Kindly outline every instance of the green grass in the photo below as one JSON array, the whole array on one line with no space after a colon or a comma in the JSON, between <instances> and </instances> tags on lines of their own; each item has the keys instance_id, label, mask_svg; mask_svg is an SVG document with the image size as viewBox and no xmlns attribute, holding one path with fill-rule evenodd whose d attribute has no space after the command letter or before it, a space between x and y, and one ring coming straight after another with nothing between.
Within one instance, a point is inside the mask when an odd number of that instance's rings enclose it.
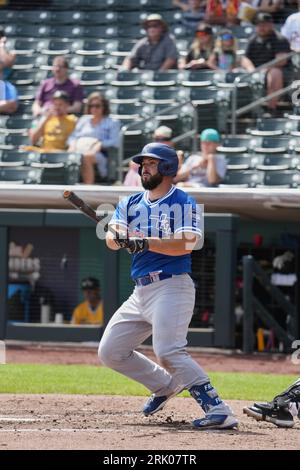
<instances>
[{"instance_id":1,"label":"green grass","mask_svg":"<svg viewBox=\"0 0 300 470\"><path fill-rule=\"evenodd\" d=\"M88 394L121 395L128 396L132 395L141 396L150 394L143 386L107 368L82 365L6 364L8 365L0 365L0 393L8 393L49 394L53 393L70 394ZM283 375L244 373L213 372L209 374L213 384L224 399L269 400L298 377L291 375ZM188 392L184 392L183 396L189 396Z\"/></svg>"}]
</instances>

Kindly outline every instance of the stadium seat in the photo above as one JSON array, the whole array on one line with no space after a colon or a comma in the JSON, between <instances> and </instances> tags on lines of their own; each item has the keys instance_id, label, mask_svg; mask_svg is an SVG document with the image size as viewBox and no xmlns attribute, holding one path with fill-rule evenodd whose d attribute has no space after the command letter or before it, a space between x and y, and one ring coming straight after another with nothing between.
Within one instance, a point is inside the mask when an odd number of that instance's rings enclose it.
<instances>
[{"instance_id":1,"label":"stadium seat","mask_svg":"<svg viewBox=\"0 0 300 470\"><path fill-rule=\"evenodd\" d=\"M87 34L85 34L85 29L83 26L73 25L51 25L51 29L49 35L55 38L69 38L67 39L75 38L79 38L87 36Z\"/></svg>"},{"instance_id":2,"label":"stadium seat","mask_svg":"<svg viewBox=\"0 0 300 470\"><path fill-rule=\"evenodd\" d=\"M294 137L300 137L300 118L298 115L297 117L299 118L297 119L290 117L290 118L286 120L285 133L289 134Z\"/></svg>"},{"instance_id":3,"label":"stadium seat","mask_svg":"<svg viewBox=\"0 0 300 470\"><path fill-rule=\"evenodd\" d=\"M133 104L137 103L144 102L147 96L151 90L144 89L140 87L107 87L105 94L106 98L110 100L110 103L121 104L131 103Z\"/></svg>"},{"instance_id":4,"label":"stadium seat","mask_svg":"<svg viewBox=\"0 0 300 470\"><path fill-rule=\"evenodd\" d=\"M7 24L5 23L12 24L17 23L18 21L18 13L20 13L16 10L3 9L1 7L1 24Z\"/></svg>"},{"instance_id":5,"label":"stadium seat","mask_svg":"<svg viewBox=\"0 0 300 470\"><path fill-rule=\"evenodd\" d=\"M130 38L135 40L135 41L140 39L145 36L145 32L143 27L140 25L132 25L124 23L123 25L122 23L117 25L117 34L114 35L114 37Z\"/></svg>"},{"instance_id":6,"label":"stadium seat","mask_svg":"<svg viewBox=\"0 0 300 470\"><path fill-rule=\"evenodd\" d=\"M83 21L81 20L80 24L86 24L98 26L99 25L116 25L119 23L123 23L123 15L120 16L117 12L110 10L106 11L103 11L99 12L95 11L87 12L86 11L84 16Z\"/></svg>"},{"instance_id":7,"label":"stadium seat","mask_svg":"<svg viewBox=\"0 0 300 470\"><path fill-rule=\"evenodd\" d=\"M249 40L249 38L255 31L255 29L253 25L248 24L246 25L231 25L230 30L231 28L232 33L238 38L243 38Z\"/></svg>"},{"instance_id":8,"label":"stadium seat","mask_svg":"<svg viewBox=\"0 0 300 470\"><path fill-rule=\"evenodd\" d=\"M35 98L37 87L32 85L26 86L27 85L23 86L18 86L18 91L19 101L33 101Z\"/></svg>"},{"instance_id":9,"label":"stadium seat","mask_svg":"<svg viewBox=\"0 0 300 470\"><path fill-rule=\"evenodd\" d=\"M221 145L217 147L218 152L227 154L232 153L244 153L248 152L250 139L246 136L239 136L235 137L222 139Z\"/></svg>"},{"instance_id":10,"label":"stadium seat","mask_svg":"<svg viewBox=\"0 0 300 470\"><path fill-rule=\"evenodd\" d=\"M189 38L192 40L194 34L192 29L179 24L174 24L170 26L171 35L172 34L177 38Z\"/></svg>"},{"instance_id":11,"label":"stadium seat","mask_svg":"<svg viewBox=\"0 0 300 470\"><path fill-rule=\"evenodd\" d=\"M105 52L113 56L121 57L123 58L127 56L132 49L136 41L135 41L131 39L125 38L121 40L113 39L105 44Z\"/></svg>"},{"instance_id":12,"label":"stadium seat","mask_svg":"<svg viewBox=\"0 0 300 470\"><path fill-rule=\"evenodd\" d=\"M86 13L78 10L73 10L75 11L52 11L51 14L50 21L48 21L48 24L53 23L51 24L62 25L80 25L80 26L85 23ZM93 13L96 15L96 12Z\"/></svg>"},{"instance_id":13,"label":"stadium seat","mask_svg":"<svg viewBox=\"0 0 300 470\"><path fill-rule=\"evenodd\" d=\"M40 184L42 177L42 170L40 169L29 167L18 167L14 168L0 168L0 185L4 183L7 184L9 183L14 184Z\"/></svg>"},{"instance_id":14,"label":"stadium seat","mask_svg":"<svg viewBox=\"0 0 300 470\"><path fill-rule=\"evenodd\" d=\"M172 4L172 0L164 0L163 2L160 0L137 0L135 3L139 4L141 8L142 8L146 11L153 12L158 12L156 11L162 12L174 9L174 7Z\"/></svg>"},{"instance_id":15,"label":"stadium seat","mask_svg":"<svg viewBox=\"0 0 300 470\"><path fill-rule=\"evenodd\" d=\"M0 153L0 167L4 167L29 166L33 163L37 163L40 159L40 153L22 151L14 150L2 150Z\"/></svg>"},{"instance_id":16,"label":"stadium seat","mask_svg":"<svg viewBox=\"0 0 300 470\"><path fill-rule=\"evenodd\" d=\"M30 117L18 116L11 116L6 119L4 127L0 121L0 133L11 134L24 134L31 128L32 122L32 118Z\"/></svg>"},{"instance_id":17,"label":"stadium seat","mask_svg":"<svg viewBox=\"0 0 300 470\"><path fill-rule=\"evenodd\" d=\"M176 10L172 10L170 11L164 11L162 14L163 18L168 24L170 26L181 23L182 19L183 16L182 11Z\"/></svg>"},{"instance_id":18,"label":"stadium seat","mask_svg":"<svg viewBox=\"0 0 300 470\"><path fill-rule=\"evenodd\" d=\"M35 10L22 10L15 12L17 13L17 17L14 21L14 23L37 24L47 24L51 23L53 13L49 10L41 10L37 9Z\"/></svg>"},{"instance_id":19,"label":"stadium seat","mask_svg":"<svg viewBox=\"0 0 300 470\"><path fill-rule=\"evenodd\" d=\"M83 36L81 37L98 38L108 39L113 38L117 38L120 36L118 30L117 26L113 25L101 26L95 26L91 25L93 26L84 26L84 29Z\"/></svg>"},{"instance_id":20,"label":"stadium seat","mask_svg":"<svg viewBox=\"0 0 300 470\"><path fill-rule=\"evenodd\" d=\"M122 22L122 24L137 25L141 25L142 21L147 17L147 13L143 11L123 11L119 16L119 22Z\"/></svg>"},{"instance_id":21,"label":"stadium seat","mask_svg":"<svg viewBox=\"0 0 300 470\"><path fill-rule=\"evenodd\" d=\"M20 85L34 85L32 84L38 85L47 77L47 73L46 71L38 70L13 70L13 72L10 78L10 79L16 86L17 87Z\"/></svg>"},{"instance_id":22,"label":"stadium seat","mask_svg":"<svg viewBox=\"0 0 300 470\"><path fill-rule=\"evenodd\" d=\"M289 149L290 153L300 153L300 140L299 136L298 138L291 137L289 141Z\"/></svg>"},{"instance_id":23,"label":"stadium seat","mask_svg":"<svg viewBox=\"0 0 300 470\"><path fill-rule=\"evenodd\" d=\"M39 48L41 53L47 55L65 55L69 54L72 49L72 45L74 44L74 41L65 39L50 39L46 45L45 43L45 46Z\"/></svg>"},{"instance_id":24,"label":"stadium seat","mask_svg":"<svg viewBox=\"0 0 300 470\"><path fill-rule=\"evenodd\" d=\"M10 46L10 49L14 49L17 55L17 56L22 55L31 55L39 51L44 48L47 48L48 45L50 40L45 38L38 39L31 37L27 37L29 38L15 39L13 45Z\"/></svg>"},{"instance_id":25,"label":"stadium seat","mask_svg":"<svg viewBox=\"0 0 300 470\"><path fill-rule=\"evenodd\" d=\"M249 133L254 136L268 136L273 137L283 135L285 132L287 121L286 119L276 118L273 119L271 118L267 119L262 119L258 120L257 124L255 129L249 129L248 132Z\"/></svg>"},{"instance_id":26,"label":"stadium seat","mask_svg":"<svg viewBox=\"0 0 300 470\"><path fill-rule=\"evenodd\" d=\"M280 171L297 168L299 161L299 157L296 157L289 154L278 155L264 155L261 163L256 166L257 170L270 171Z\"/></svg>"},{"instance_id":27,"label":"stadium seat","mask_svg":"<svg viewBox=\"0 0 300 470\"><path fill-rule=\"evenodd\" d=\"M29 138L27 134L12 134L14 133L5 135L4 143L3 147L0 143L0 150L1 148L8 149L13 149L19 147L19 146L28 145L30 144Z\"/></svg>"},{"instance_id":28,"label":"stadium seat","mask_svg":"<svg viewBox=\"0 0 300 470\"><path fill-rule=\"evenodd\" d=\"M77 40L73 42L71 49L73 53L86 56L97 56L105 53L105 51L106 43L100 40L92 39L86 39L84 40L80 39L82 40Z\"/></svg>"},{"instance_id":29,"label":"stadium seat","mask_svg":"<svg viewBox=\"0 0 300 470\"><path fill-rule=\"evenodd\" d=\"M289 150L289 145L290 137L286 136L280 136L276 137L264 137L259 140L259 138L255 139L255 138L251 139L250 144L251 149L255 152L260 153L287 153Z\"/></svg>"},{"instance_id":30,"label":"stadium seat","mask_svg":"<svg viewBox=\"0 0 300 470\"><path fill-rule=\"evenodd\" d=\"M264 173L260 172L248 170L244 171L238 171L232 170L234 171L227 171L223 181L219 185L219 187L233 187L231 186L238 187L251 188L263 183Z\"/></svg>"},{"instance_id":31,"label":"stadium seat","mask_svg":"<svg viewBox=\"0 0 300 470\"><path fill-rule=\"evenodd\" d=\"M117 57L113 57L104 55L96 56L92 56L76 55L71 58L69 62L70 68L80 71L93 71L102 70L110 68L116 68L117 64Z\"/></svg>"},{"instance_id":32,"label":"stadium seat","mask_svg":"<svg viewBox=\"0 0 300 470\"><path fill-rule=\"evenodd\" d=\"M259 161L259 157L255 155L244 153L246 154L236 154L232 153L234 154L227 154L225 155L227 164L227 170L237 170L239 171L253 169L257 168L258 163Z\"/></svg>"},{"instance_id":33,"label":"stadium seat","mask_svg":"<svg viewBox=\"0 0 300 470\"><path fill-rule=\"evenodd\" d=\"M110 84L113 80L115 76L115 72L111 70L112 71L107 71L104 70L100 71L86 71L84 72L74 71L70 74L71 78L75 78L80 80L81 85L86 87L91 86L100 86L106 84Z\"/></svg>"},{"instance_id":34,"label":"stadium seat","mask_svg":"<svg viewBox=\"0 0 300 470\"><path fill-rule=\"evenodd\" d=\"M16 116L27 115L31 115L32 113L32 101L26 100L28 101L20 101L18 104L17 113L15 114Z\"/></svg>"},{"instance_id":35,"label":"stadium seat","mask_svg":"<svg viewBox=\"0 0 300 470\"><path fill-rule=\"evenodd\" d=\"M33 55L16 55L16 58L15 63L14 63L12 68L15 70L26 70L33 69L36 65L36 59L37 57Z\"/></svg>"},{"instance_id":36,"label":"stadium seat","mask_svg":"<svg viewBox=\"0 0 300 470\"><path fill-rule=\"evenodd\" d=\"M228 108L229 108L229 93L224 90L219 90L215 87L201 88L203 87L194 87L190 89L190 96L192 103L195 107L197 115L197 131L200 132L205 128L209 127L216 128L221 132L226 132Z\"/></svg>"},{"instance_id":37,"label":"stadium seat","mask_svg":"<svg viewBox=\"0 0 300 470\"><path fill-rule=\"evenodd\" d=\"M110 84L113 86L121 87L122 86L130 87L135 86L143 85L147 79L151 72L147 71L135 71L137 72L129 71L122 71L117 74L116 78L112 80Z\"/></svg>"},{"instance_id":38,"label":"stadium seat","mask_svg":"<svg viewBox=\"0 0 300 470\"><path fill-rule=\"evenodd\" d=\"M268 186L286 188L296 188L300 186L300 172L293 170L286 170L282 171L269 171L265 172L264 180L263 182L264 186Z\"/></svg>"},{"instance_id":39,"label":"stadium seat","mask_svg":"<svg viewBox=\"0 0 300 470\"><path fill-rule=\"evenodd\" d=\"M123 121L133 121L138 120L145 116L145 112L147 115L147 110L149 110L149 117L152 111L153 114L153 108L149 105L137 105L133 103L127 103L115 104L111 103L111 110L112 116Z\"/></svg>"},{"instance_id":40,"label":"stadium seat","mask_svg":"<svg viewBox=\"0 0 300 470\"><path fill-rule=\"evenodd\" d=\"M30 37L37 38L50 37L51 35L51 31L50 26L38 24L32 25L22 23L24 24L18 24L13 26L11 31L6 31L7 34L11 36L22 37Z\"/></svg>"},{"instance_id":41,"label":"stadium seat","mask_svg":"<svg viewBox=\"0 0 300 470\"><path fill-rule=\"evenodd\" d=\"M168 87L174 86L179 82L180 84L182 73L177 70L171 70L167 71L158 71L152 72L148 71L149 75L145 82L146 86L150 86L159 87L159 86Z\"/></svg>"},{"instance_id":42,"label":"stadium seat","mask_svg":"<svg viewBox=\"0 0 300 470\"><path fill-rule=\"evenodd\" d=\"M185 101L189 100L189 90L179 87L160 87L149 90L144 91L152 91L151 95L147 97L144 95L146 102L150 104L173 104L181 101Z\"/></svg>"},{"instance_id":43,"label":"stadium seat","mask_svg":"<svg viewBox=\"0 0 300 470\"><path fill-rule=\"evenodd\" d=\"M208 87L213 85L215 81L215 77L216 73L215 71L207 70L191 70L193 71L186 72L186 77L182 79L182 83L181 84L186 87ZM179 79L178 82L179 84Z\"/></svg>"},{"instance_id":44,"label":"stadium seat","mask_svg":"<svg viewBox=\"0 0 300 470\"><path fill-rule=\"evenodd\" d=\"M55 152L51 153L42 153L40 156L40 161L32 163L32 167L36 168L43 169L42 178L42 184L75 184L79 182L80 177L81 155L76 153L60 152Z\"/></svg>"}]
</instances>

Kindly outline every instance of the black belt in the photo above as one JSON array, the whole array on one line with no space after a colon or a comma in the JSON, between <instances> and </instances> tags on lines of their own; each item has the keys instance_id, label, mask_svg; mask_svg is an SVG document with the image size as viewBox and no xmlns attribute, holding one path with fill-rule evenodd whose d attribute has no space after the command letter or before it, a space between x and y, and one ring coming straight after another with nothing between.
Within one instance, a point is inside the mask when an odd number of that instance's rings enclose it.
<instances>
[{"instance_id":1,"label":"black belt","mask_svg":"<svg viewBox=\"0 0 300 470\"><path fill-rule=\"evenodd\" d=\"M134 279L135 284L138 286L145 286L158 281L170 278L174 275L170 274L162 273L153 274L155 273L151 274Z\"/></svg>"}]
</instances>

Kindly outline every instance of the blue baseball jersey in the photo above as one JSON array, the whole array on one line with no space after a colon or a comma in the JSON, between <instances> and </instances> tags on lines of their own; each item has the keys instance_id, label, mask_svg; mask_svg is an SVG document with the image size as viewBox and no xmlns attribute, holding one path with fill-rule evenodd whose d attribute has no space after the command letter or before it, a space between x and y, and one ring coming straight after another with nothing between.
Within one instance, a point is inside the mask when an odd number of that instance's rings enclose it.
<instances>
[{"instance_id":1,"label":"blue baseball jersey","mask_svg":"<svg viewBox=\"0 0 300 470\"><path fill-rule=\"evenodd\" d=\"M175 234L191 232L202 236L201 225L201 213L200 206L196 204L195 200L182 190L172 186L168 193L158 200L149 201L149 191L144 191L122 199L118 205L110 221L110 225L118 225L126 230L130 236L168 238ZM133 279L153 273L179 274L191 272L191 255L187 254L178 256L173 256L155 253L148 250L132 256L131 275Z\"/></svg>"}]
</instances>

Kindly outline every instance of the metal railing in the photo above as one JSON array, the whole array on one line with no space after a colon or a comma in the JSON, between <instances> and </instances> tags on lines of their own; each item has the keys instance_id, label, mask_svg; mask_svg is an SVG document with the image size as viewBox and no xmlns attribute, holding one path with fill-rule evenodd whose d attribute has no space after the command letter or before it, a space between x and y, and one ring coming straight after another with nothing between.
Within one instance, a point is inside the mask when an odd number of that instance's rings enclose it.
<instances>
[{"instance_id":1,"label":"metal railing","mask_svg":"<svg viewBox=\"0 0 300 470\"><path fill-rule=\"evenodd\" d=\"M258 315L263 322L269 327L273 329L278 339L284 343L286 349L289 349L297 333L297 311L295 306L289 301L278 287L272 284L268 275L254 259L252 256L243 256L243 308L244 312L243 325L243 352L249 354L253 352L254 346L254 333L253 329L254 323L254 312ZM263 288L272 296L278 306L291 318L294 323L294 335L283 329L270 313L267 309L253 293L253 281L255 277Z\"/></svg>"},{"instance_id":2,"label":"metal railing","mask_svg":"<svg viewBox=\"0 0 300 470\"><path fill-rule=\"evenodd\" d=\"M259 66L252 71L247 73L240 72L241 75L237 76L232 84L232 92L231 115L232 113L231 132L232 136L236 136L236 126L237 116L239 116L270 100L275 97L280 96L290 91L289 87L279 90L271 95L267 95L263 97L244 107L237 110L237 93L238 87L241 82L245 80L246 81L254 75L260 72L264 71L268 68L281 62L290 59L300 53L294 51L289 53L288 53L274 59Z\"/></svg>"},{"instance_id":3,"label":"metal railing","mask_svg":"<svg viewBox=\"0 0 300 470\"><path fill-rule=\"evenodd\" d=\"M237 110L237 92L239 84L246 79L246 81L254 75L264 70L285 60L287 60L299 54L298 52L293 51L293 52L283 55L259 66L252 71L247 73L241 72L239 76L237 76L232 84L231 117L231 133L234 137L236 134L236 127L237 117L276 97L280 96L292 90L296 89L299 85L299 81L295 81L290 85L269 95L267 95ZM122 181L124 164L126 165L131 159L124 159L124 139L126 131L133 130L139 131L143 129L137 129L137 125L142 125L163 115L181 108L186 105L191 105L193 100L187 100L177 104L173 104L154 114L144 117L143 119L132 122L128 125L122 126L120 133L120 143L118 153L117 173L119 181ZM176 143L189 137L196 137L198 126L198 115L194 105L193 120L193 129L172 139L173 142ZM193 139L193 151L197 151L196 144L196 139Z\"/></svg>"}]
</instances>

